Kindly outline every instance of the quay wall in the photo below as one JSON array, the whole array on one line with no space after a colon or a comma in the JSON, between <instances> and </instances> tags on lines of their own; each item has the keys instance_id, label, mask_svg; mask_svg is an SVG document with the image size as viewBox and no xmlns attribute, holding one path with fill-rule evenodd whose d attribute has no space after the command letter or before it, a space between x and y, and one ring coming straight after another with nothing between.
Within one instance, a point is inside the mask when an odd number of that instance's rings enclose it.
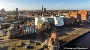
<instances>
[{"instance_id":1,"label":"quay wall","mask_svg":"<svg viewBox=\"0 0 90 50\"><path fill-rule=\"evenodd\" d=\"M80 38L81 37L82 37L87 34L90 33L90 29L84 29L80 32L75 33L77 34L73 34L69 36L68 36L62 40L65 42L62 44L61 43L61 47L63 47L68 44Z\"/></svg>"}]
</instances>

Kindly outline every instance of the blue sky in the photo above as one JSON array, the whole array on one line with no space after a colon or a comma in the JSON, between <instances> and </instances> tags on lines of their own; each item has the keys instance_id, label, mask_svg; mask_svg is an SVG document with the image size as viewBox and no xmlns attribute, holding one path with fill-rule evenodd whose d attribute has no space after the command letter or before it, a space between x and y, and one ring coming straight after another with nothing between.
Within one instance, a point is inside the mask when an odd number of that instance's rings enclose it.
<instances>
[{"instance_id":1,"label":"blue sky","mask_svg":"<svg viewBox=\"0 0 90 50\"><path fill-rule=\"evenodd\" d=\"M90 0L0 0L0 9L3 8L7 11L8 9L8 11L13 10L16 8L19 8L19 10L41 10L42 9L42 5L48 10L71 10L69 9L73 10L82 9L86 10L90 10Z\"/></svg>"}]
</instances>

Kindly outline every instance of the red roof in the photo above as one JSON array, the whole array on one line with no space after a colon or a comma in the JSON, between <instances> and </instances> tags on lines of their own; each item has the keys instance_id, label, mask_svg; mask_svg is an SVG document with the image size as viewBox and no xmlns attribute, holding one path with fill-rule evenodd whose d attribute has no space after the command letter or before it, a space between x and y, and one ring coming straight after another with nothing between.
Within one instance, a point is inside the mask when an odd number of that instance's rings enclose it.
<instances>
[{"instance_id":1,"label":"red roof","mask_svg":"<svg viewBox=\"0 0 90 50\"><path fill-rule=\"evenodd\" d=\"M87 11L78 11L78 14L87 14Z\"/></svg>"}]
</instances>

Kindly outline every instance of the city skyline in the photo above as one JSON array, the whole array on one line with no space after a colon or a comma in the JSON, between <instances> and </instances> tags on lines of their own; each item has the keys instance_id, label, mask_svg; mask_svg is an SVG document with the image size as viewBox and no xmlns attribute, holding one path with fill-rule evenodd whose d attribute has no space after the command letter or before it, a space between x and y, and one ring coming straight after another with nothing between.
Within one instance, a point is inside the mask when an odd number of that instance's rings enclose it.
<instances>
[{"instance_id":1,"label":"city skyline","mask_svg":"<svg viewBox=\"0 0 90 50\"><path fill-rule=\"evenodd\" d=\"M90 1L88 0L0 0L1 5L0 8L1 10L3 8L7 11L13 11L17 8L20 10L42 10L42 4L43 6L43 7L47 9L48 10L90 10Z\"/></svg>"}]
</instances>

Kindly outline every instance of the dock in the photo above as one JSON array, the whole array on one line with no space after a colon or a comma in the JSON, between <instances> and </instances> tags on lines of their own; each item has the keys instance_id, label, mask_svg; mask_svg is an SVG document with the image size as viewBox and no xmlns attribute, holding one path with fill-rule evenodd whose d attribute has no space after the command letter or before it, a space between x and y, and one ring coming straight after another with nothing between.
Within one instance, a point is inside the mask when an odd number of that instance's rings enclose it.
<instances>
[{"instance_id":1,"label":"dock","mask_svg":"<svg viewBox=\"0 0 90 50\"><path fill-rule=\"evenodd\" d=\"M68 35L65 37L64 36L59 38L63 38L61 40L68 42L71 41L79 37L79 36L83 36L84 34L87 34L88 32L90 32L90 29L82 29L82 30L77 30L79 32L73 31L73 32L69 32L72 34ZM64 38L63 37L64 37Z\"/></svg>"},{"instance_id":2,"label":"dock","mask_svg":"<svg viewBox=\"0 0 90 50\"><path fill-rule=\"evenodd\" d=\"M76 28L72 27L74 28L70 27L68 28L66 28L62 30L59 32L57 32L59 40L60 40L60 44L62 48L63 47L69 43L85 35L89 33L90 31L90 29L85 27L83 27L77 28L79 27Z\"/></svg>"}]
</instances>

